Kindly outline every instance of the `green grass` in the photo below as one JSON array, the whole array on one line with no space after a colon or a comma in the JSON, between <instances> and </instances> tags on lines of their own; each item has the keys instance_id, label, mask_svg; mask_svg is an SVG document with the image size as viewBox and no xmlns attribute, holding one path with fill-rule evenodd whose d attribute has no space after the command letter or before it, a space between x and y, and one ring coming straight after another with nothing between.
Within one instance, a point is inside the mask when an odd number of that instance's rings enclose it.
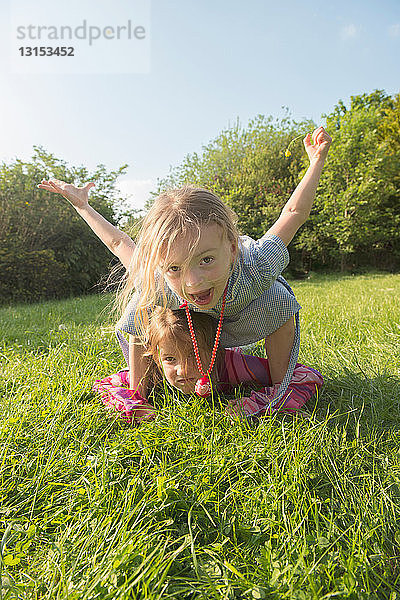
<instances>
[{"instance_id":1,"label":"green grass","mask_svg":"<svg viewBox=\"0 0 400 600\"><path fill-rule=\"evenodd\" d=\"M109 295L0 309L0 324L4 340L2 346L0 478L1 598L86 599L300 599L400 599L400 482L399 405L400 275L371 275L353 277L320 276L292 284L303 307L301 361L322 371L326 382L319 396L309 403L307 413L294 418L284 415L261 419L259 425L229 421L218 398L213 409L201 399L179 397L169 391L158 397L159 413L156 420L133 429L106 415L97 396L90 390L93 381L122 367L122 357L113 337L113 329L107 307Z\"/></svg>"}]
</instances>

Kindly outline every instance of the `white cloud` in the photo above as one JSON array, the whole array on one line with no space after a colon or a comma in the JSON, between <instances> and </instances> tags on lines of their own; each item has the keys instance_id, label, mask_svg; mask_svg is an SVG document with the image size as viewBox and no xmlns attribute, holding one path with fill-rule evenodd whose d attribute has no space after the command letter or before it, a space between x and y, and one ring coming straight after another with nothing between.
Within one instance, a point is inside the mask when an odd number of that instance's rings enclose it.
<instances>
[{"instance_id":1,"label":"white cloud","mask_svg":"<svg viewBox=\"0 0 400 600\"><path fill-rule=\"evenodd\" d=\"M389 36L395 38L400 36L400 23L396 23L396 24L391 25L388 30L389 32Z\"/></svg>"},{"instance_id":2,"label":"white cloud","mask_svg":"<svg viewBox=\"0 0 400 600\"><path fill-rule=\"evenodd\" d=\"M340 33L341 34L341 38L345 40L352 39L356 38L358 35L358 31L357 27L353 24L350 24L343 26Z\"/></svg>"},{"instance_id":3,"label":"white cloud","mask_svg":"<svg viewBox=\"0 0 400 600\"><path fill-rule=\"evenodd\" d=\"M125 197L127 197L127 202L129 206L136 209L143 210L146 202L150 197L150 192L155 190L156 182L151 179L121 179L117 185L118 188Z\"/></svg>"}]
</instances>

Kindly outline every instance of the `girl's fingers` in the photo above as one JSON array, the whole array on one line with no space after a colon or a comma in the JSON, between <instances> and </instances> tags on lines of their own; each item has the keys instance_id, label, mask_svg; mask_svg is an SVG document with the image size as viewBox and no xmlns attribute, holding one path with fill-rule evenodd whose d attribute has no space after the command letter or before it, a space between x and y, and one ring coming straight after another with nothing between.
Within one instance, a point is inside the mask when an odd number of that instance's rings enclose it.
<instances>
[{"instance_id":1,"label":"girl's fingers","mask_svg":"<svg viewBox=\"0 0 400 600\"><path fill-rule=\"evenodd\" d=\"M53 184L52 185L51 191L52 191L61 195L64 197L65 191L61 188L60 187Z\"/></svg>"},{"instance_id":2,"label":"girl's fingers","mask_svg":"<svg viewBox=\"0 0 400 600\"><path fill-rule=\"evenodd\" d=\"M318 144L321 145L330 145L332 140L331 139L329 135L324 131L318 139Z\"/></svg>"},{"instance_id":3,"label":"girl's fingers","mask_svg":"<svg viewBox=\"0 0 400 600\"><path fill-rule=\"evenodd\" d=\"M317 138L317 137L319 133L319 128L315 130L314 129L312 136L314 146L315 145Z\"/></svg>"},{"instance_id":4,"label":"girl's fingers","mask_svg":"<svg viewBox=\"0 0 400 600\"><path fill-rule=\"evenodd\" d=\"M54 191L54 189L51 185L47 184L38 184L37 187L41 189L43 189L47 191Z\"/></svg>"},{"instance_id":5,"label":"girl's fingers","mask_svg":"<svg viewBox=\"0 0 400 600\"><path fill-rule=\"evenodd\" d=\"M311 134L309 133L308 132L303 141L306 148L310 146L311 146Z\"/></svg>"},{"instance_id":6,"label":"girl's fingers","mask_svg":"<svg viewBox=\"0 0 400 600\"><path fill-rule=\"evenodd\" d=\"M76 188L60 180L53 178L55 179L48 180L42 179L41 183L36 186L41 189L42 189L63 195L63 197L67 193L75 196L78 194L74 192L81 190L85 190L87 193L93 187L95 187L95 182L90 182L80 188Z\"/></svg>"},{"instance_id":7,"label":"girl's fingers","mask_svg":"<svg viewBox=\"0 0 400 600\"><path fill-rule=\"evenodd\" d=\"M61 193L61 191L64 191L67 184L61 180L53 179L49 181L50 185L55 189Z\"/></svg>"},{"instance_id":8,"label":"girl's fingers","mask_svg":"<svg viewBox=\"0 0 400 600\"><path fill-rule=\"evenodd\" d=\"M61 183L62 184L64 183L59 180L42 180L42 182L36 186L39 188L53 193L57 193L63 196L64 196L65 192L64 188L59 185L55 184L56 181Z\"/></svg>"},{"instance_id":9,"label":"girl's fingers","mask_svg":"<svg viewBox=\"0 0 400 600\"><path fill-rule=\"evenodd\" d=\"M329 136L323 128L321 128L321 131L317 134L315 143L317 144L315 145L320 145L324 143L328 143L330 141L330 137Z\"/></svg>"},{"instance_id":10,"label":"girl's fingers","mask_svg":"<svg viewBox=\"0 0 400 600\"><path fill-rule=\"evenodd\" d=\"M316 145L320 145L323 141L323 133L319 133L321 134L317 135L315 142Z\"/></svg>"},{"instance_id":11,"label":"girl's fingers","mask_svg":"<svg viewBox=\"0 0 400 600\"><path fill-rule=\"evenodd\" d=\"M313 135L313 140L315 144L317 140L320 135L323 134L324 130L324 129L321 125L320 127L314 130Z\"/></svg>"}]
</instances>

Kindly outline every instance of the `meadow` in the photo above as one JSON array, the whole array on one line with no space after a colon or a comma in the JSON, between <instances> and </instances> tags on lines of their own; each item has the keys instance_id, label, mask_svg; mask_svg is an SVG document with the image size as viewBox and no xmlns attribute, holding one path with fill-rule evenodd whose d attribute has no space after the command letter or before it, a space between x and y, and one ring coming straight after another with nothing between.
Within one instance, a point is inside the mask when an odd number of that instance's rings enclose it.
<instances>
[{"instance_id":1,"label":"meadow","mask_svg":"<svg viewBox=\"0 0 400 600\"><path fill-rule=\"evenodd\" d=\"M230 419L224 414L224 397L214 397L213 403L194 397L186 398L165 387L158 395L156 420L132 428L106 412L92 387L94 381L123 367L123 359L114 337L109 307L111 295L87 296L63 301L0 307L1 349L0 543L1 599L32 599L243 599L300 600L337 598L397 600L400 593L400 275L370 274L357 276L316 275L307 280L291 282L302 307L302 343L300 361L320 370L326 381L321 391L297 417L281 414L263 418L257 423Z\"/></svg>"}]
</instances>

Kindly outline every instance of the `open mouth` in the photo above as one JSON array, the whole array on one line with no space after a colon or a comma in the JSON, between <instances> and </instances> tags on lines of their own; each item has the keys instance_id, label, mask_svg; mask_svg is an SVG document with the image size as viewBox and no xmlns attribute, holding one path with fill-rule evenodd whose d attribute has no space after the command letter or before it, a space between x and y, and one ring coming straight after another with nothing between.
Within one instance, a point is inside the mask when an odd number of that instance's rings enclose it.
<instances>
[{"instance_id":1,"label":"open mouth","mask_svg":"<svg viewBox=\"0 0 400 600\"><path fill-rule=\"evenodd\" d=\"M200 305L200 306L209 304L211 302L213 295L213 288L210 288L210 289L200 292L196 294L188 294L191 299L195 304Z\"/></svg>"}]
</instances>

